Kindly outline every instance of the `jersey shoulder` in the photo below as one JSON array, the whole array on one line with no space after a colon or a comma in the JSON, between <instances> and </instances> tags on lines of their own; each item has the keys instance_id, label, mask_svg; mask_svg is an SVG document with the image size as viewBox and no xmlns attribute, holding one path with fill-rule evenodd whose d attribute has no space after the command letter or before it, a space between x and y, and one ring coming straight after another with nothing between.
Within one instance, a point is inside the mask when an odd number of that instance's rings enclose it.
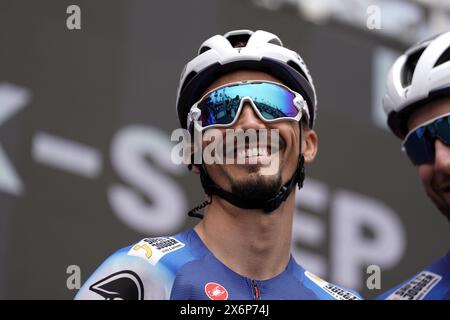
<instances>
[{"instance_id":1,"label":"jersey shoulder","mask_svg":"<svg viewBox=\"0 0 450 320\"><path fill-rule=\"evenodd\" d=\"M448 253L426 268L407 280L383 293L376 299L381 300L450 300L450 250Z\"/></svg>"},{"instance_id":2,"label":"jersey shoulder","mask_svg":"<svg viewBox=\"0 0 450 320\"><path fill-rule=\"evenodd\" d=\"M304 285L314 292L318 299L325 300L362 300L361 295L355 291L339 286L329 282L310 272L303 269L303 281Z\"/></svg>"},{"instance_id":3,"label":"jersey shoulder","mask_svg":"<svg viewBox=\"0 0 450 320\"><path fill-rule=\"evenodd\" d=\"M120 249L103 262L82 286L74 299L104 299L108 300L117 299L132 300L155 299L162 300L169 299L174 279L177 272L184 264L196 258L195 252L192 251L189 245L189 234L181 233L174 236L165 236L145 238L127 247Z\"/></svg>"}]
</instances>

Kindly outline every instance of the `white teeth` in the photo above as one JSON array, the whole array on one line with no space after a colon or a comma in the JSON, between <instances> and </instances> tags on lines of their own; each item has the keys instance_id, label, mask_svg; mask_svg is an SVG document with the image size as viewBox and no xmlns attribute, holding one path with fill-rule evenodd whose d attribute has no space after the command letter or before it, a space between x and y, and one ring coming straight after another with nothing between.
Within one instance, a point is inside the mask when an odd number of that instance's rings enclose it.
<instances>
[{"instance_id":1,"label":"white teeth","mask_svg":"<svg viewBox=\"0 0 450 320\"><path fill-rule=\"evenodd\" d=\"M238 152L237 154L237 158L243 158L247 157L247 158L251 157L260 156L267 156L269 153L266 147L253 147L251 148L245 149Z\"/></svg>"},{"instance_id":2,"label":"white teeth","mask_svg":"<svg viewBox=\"0 0 450 320\"><path fill-rule=\"evenodd\" d=\"M260 156L264 156L267 155L267 149L265 148L260 147L259 150L259 154Z\"/></svg>"}]
</instances>

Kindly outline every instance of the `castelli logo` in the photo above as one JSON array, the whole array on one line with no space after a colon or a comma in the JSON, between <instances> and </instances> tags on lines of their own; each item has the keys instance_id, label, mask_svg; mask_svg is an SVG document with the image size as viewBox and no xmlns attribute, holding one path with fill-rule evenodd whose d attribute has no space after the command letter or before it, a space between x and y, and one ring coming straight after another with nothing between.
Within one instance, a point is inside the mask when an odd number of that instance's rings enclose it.
<instances>
[{"instance_id":1,"label":"castelli logo","mask_svg":"<svg viewBox=\"0 0 450 320\"><path fill-rule=\"evenodd\" d=\"M205 292L208 297L212 300L227 300L228 298L228 293L226 289L221 285L217 283L211 282L210 282L205 285Z\"/></svg>"}]
</instances>

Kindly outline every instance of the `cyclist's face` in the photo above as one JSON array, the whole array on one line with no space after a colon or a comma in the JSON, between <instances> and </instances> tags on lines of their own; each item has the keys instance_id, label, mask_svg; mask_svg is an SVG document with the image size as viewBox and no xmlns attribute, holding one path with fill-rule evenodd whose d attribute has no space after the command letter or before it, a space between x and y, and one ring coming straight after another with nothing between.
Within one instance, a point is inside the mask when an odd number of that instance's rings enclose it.
<instances>
[{"instance_id":1,"label":"cyclist's face","mask_svg":"<svg viewBox=\"0 0 450 320\"><path fill-rule=\"evenodd\" d=\"M257 157L264 161L253 162L247 161L243 164L235 160L232 164L216 164L206 165L208 173L215 182L222 188L228 191L248 190L252 188L254 192L261 194L265 192L270 193L269 189L277 190L291 178L296 168L299 155L299 144L300 130L298 122L286 120L273 123L266 123L257 115L250 104L246 102L236 122L229 129L241 129L245 132L249 129L259 130L263 129L267 130L267 145L262 145L259 140L257 146L248 146L254 148L267 150L271 153L270 148L265 148L270 145L272 129L278 129L279 135L279 152L271 156L271 167L265 163L264 154L259 153ZM267 80L282 83L277 79L267 73L256 71L244 70L227 74L219 78L208 87L205 92L228 83L245 80ZM311 162L315 156L317 144L317 137L313 130L303 128L302 149L305 159L305 163ZM226 128L219 129L225 142ZM203 151L209 143L204 141ZM275 162L273 157L278 157Z\"/></svg>"},{"instance_id":2,"label":"cyclist's face","mask_svg":"<svg viewBox=\"0 0 450 320\"><path fill-rule=\"evenodd\" d=\"M433 163L429 164L423 164L418 166L419 175L425 188L427 194L433 201L440 211L450 220L450 147L445 144L438 139L435 139L435 159ZM450 99L448 98L427 105L421 108L412 114L408 123L408 127L410 130L419 126L427 121L440 116L441 115L450 113Z\"/></svg>"}]
</instances>

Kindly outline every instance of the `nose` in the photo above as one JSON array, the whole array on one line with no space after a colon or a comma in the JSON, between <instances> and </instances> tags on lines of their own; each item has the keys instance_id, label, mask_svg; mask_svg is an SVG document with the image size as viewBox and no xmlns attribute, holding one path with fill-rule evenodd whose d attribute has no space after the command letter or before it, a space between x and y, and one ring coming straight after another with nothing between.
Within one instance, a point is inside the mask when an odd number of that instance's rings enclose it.
<instances>
[{"instance_id":1,"label":"nose","mask_svg":"<svg viewBox=\"0 0 450 320\"><path fill-rule=\"evenodd\" d=\"M235 129L240 129L244 130L252 128L253 129L261 129L265 128L265 124L264 122L258 115L255 111L252 106L249 102L245 102L242 108L242 110L234 126Z\"/></svg>"},{"instance_id":2,"label":"nose","mask_svg":"<svg viewBox=\"0 0 450 320\"><path fill-rule=\"evenodd\" d=\"M435 142L435 158L434 167L436 171L439 171L448 174L450 173L450 146L447 145L438 139L436 139Z\"/></svg>"}]
</instances>

